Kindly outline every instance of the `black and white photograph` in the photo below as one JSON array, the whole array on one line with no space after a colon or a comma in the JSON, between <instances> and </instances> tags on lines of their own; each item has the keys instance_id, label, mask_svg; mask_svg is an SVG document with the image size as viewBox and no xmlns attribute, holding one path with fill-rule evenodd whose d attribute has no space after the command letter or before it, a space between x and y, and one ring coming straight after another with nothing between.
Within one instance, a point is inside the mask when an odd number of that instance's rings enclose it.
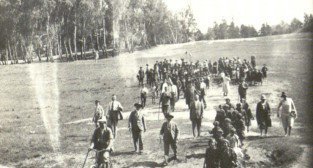
<instances>
[{"instance_id":1,"label":"black and white photograph","mask_svg":"<svg viewBox=\"0 0 313 168\"><path fill-rule=\"evenodd\" d=\"M313 26L313 0L95 0L0 0L0 168L203 168L309 168L313 167Z\"/></svg>"}]
</instances>

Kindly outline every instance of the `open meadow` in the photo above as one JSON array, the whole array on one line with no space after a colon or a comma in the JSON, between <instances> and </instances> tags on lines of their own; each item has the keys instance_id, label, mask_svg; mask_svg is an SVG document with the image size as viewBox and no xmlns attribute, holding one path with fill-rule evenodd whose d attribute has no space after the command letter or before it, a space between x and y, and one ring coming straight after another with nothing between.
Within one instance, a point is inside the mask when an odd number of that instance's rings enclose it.
<instances>
[{"instance_id":1,"label":"open meadow","mask_svg":"<svg viewBox=\"0 0 313 168\"><path fill-rule=\"evenodd\" d=\"M96 61L92 60L71 62L67 63L40 63L0 66L0 166L13 167L81 167L89 145L94 126L91 121L94 110L94 100L100 100L101 105L106 108L112 94L116 94L118 99L124 107L125 119L119 122L119 131L115 143L115 151L112 155L112 161L115 167L162 167L163 155L163 144L159 143L159 132L163 119L163 114L158 121L158 105L152 105L149 97L145 110L147 118L147 131L143 136L145 155L132 154L133 146L130 133L127 128L127 118L135 102L139 102L139 89L136 75L140 66L151 65L157 60L169 59L202 60L216 60L220 57L238 57L249 60L252 55L256 56L256 61L258 70L265 63L269 69L268 77L262 86L251 86L248 90L247 98L255 116L255 108L262 92L266 95L272 109L273 126L269 130L269 136L265 138L260 138L255 120L252 121L252 128L248 134L244 148L251 159L241 161L242 167L310 167L313 149L312 132L312 59L313 40L312 35L304 33L245 39L191 42L183 44L167 45L160 45L149 50L137 51L131 54L125 53L113 58L103 59ZM174 119L181 131L178 147L178 162L170 162L169 167L202 167L204 154L209 135L208 131L212 129L216 106L224 102L221 86L214 84L208 91L207 99L208 108L205 110L202 137L198 139L192 138L191 125L189 114L183 98L178 101ZM282 90L294 100L299 116L296 122L292 137L283 137L284 133L280 121L276 116L276 111ZM238 102L237 86L231 86L230 98L233 104ZM92 152L87 161L87 167L93 163ZM185 51L192 52L192 57L185 56Z\"/></svg>"}]
</instances>

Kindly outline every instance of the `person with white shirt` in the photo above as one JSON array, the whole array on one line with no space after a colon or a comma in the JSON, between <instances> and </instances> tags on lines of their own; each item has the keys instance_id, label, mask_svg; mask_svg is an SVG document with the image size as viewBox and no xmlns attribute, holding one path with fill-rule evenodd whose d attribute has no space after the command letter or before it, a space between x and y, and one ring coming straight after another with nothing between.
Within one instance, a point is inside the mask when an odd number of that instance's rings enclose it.
<instances>
[{"instance_id":1,"label":"person with white shirt","mask_svg":"<svg viewBox=\"0 0 313 168\"><path fill-rule=\"evenodd\" d=\"M290 98L288 98L285 92L282 92L281 99L282 97L282 99L279 104L277 110L277 117L281 117L283 127L285 132L285 136L290 136L292 127L293 127L294 123L294 121L297 117L297 113L293 100ZM279 111L281 108L281 113L279 113Z\"/></svg>"},{"instance_id":2,"label":"person with white shirt","mask_svg":"<svg viewBox=\"0 0 313 168\"><path fill-rule=\"evenodd\" d=\"M206 89L207 87L203 79L201 79L200 86L200 93L199 100L203 102L204 106L205 109L206 107L206 100L205 102Z\"/></svg>"},{"instance_id":3,"label":"person with white shirt","mask_svg":"<svg viewBox=\"0 0 313 168\"><path fill-rule=\"evenodd\" d=\"M172 84L170 87L171 96L170 101L171 110L174 112L175 110L175 104L177 100L177 96L178 92L177 87L175 84Z\"/></svg>"},{"instance_id":4,"label":"person with white shirt","mask_svg":"<svg viewBox=\"0 0 313 168\"><path fill-rule=\"evenodd\" d=\"M116 138L117 132L117 128L118 120L121 119L121 120L123 119L123 115L122 114L123 108L120 102L116 100L117 98L115 94L112 95L112 100L108 105L108 111L109 117L108 115L109 121L110 121L109 126L112 130L114 139Z\"/></svg>"}]
</instances>

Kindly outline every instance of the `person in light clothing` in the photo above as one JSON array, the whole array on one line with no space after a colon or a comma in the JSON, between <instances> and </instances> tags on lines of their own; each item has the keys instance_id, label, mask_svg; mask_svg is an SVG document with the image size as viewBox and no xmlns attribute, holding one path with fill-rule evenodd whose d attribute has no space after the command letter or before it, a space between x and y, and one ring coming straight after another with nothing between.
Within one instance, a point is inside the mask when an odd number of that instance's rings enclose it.
<instances>
[{"instance_id":1,"label":"person in light clothing","mask_svg":"<svg viewBox=\"0 0 313 168\"><path fill-rule=\"evenodd\" d=\"M297 117L297 113L293 100L290 98L288 98L285 92L282 92L281 99L282 97L282 99L279 104L277 110L277 117L281 117L283 127L285 132L285 136L290 136L292 127L293 127L294 123L294 121ZM279 113L279 111L281 108L281 113Z\"/></svg>"},{"instance_id":2,"label":"person in light clothing","mask_svg":"<svg viewBox=\"0 0 313 168\"><path fill-rule=\"evenodd\" d=\"M117 133L117 128L118 120L121 119L122 121L123 117L122 115L123 107L120 102L115 99L117 99L116 95L113 94L112 96L112 100L108 105L108 112L109 116L108 117L110 122L108 126L112 129L113 135L115 140Z\"/></svg>"},{"instance_id":3,"label":"person in light clothing","mask_svg":"<svg viewBox=\"0 0 313 168\"><path fill-rule=\"evenodd\" d=\"M177 87L175 84L172 84L170 87L170 91L171 95L170 102L171 109L174 113L175 109L175 105L177 100L177 96L178 92Z\"/></svg>"},{"instance_id":4,"label":"person in light clothing","mask_svg":"<svg viewBox=\"0 0 313 168\"><path fill-rule=\"evenodd\" d=\"M197 95L195 95L195 101L191 103L190 110L190 119L192 123L192 127L193 135L194 137L200 137L201 131L201 125L203 116L204 106L202 102L200 101L199 100L199 96ZM196 127L198 135L196 136L195 131Z\"/></svg>"},{"instance_id":5,"label":"person in light clothing","mask_svg":"<svg viewBox=\"0 0 313 168\"><path fill-rule=\"evenodd\" d=\"M98 126L98 120L106 117L106 115L104 111L102 106L100 105L100 101L96 100L95 103L95 107L96 105L94 115L92 120L95 124L96 129Z\"/></svg>"}]
</instances>

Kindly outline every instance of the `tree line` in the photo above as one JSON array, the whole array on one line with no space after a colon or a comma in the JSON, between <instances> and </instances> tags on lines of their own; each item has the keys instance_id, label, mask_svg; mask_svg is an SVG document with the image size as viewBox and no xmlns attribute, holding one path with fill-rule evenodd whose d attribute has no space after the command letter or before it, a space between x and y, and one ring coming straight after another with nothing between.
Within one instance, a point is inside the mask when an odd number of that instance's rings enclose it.
<instances>
[{"instance_id":1,"label":"tree line","mask_svg":"<svg viewBox=\"0 0 313 168\"><path fill-rule=\"evenodd\" d=\"M265 36L273 35L286 34L295 32L299 31L300 32L312 32L313 30L313 16L311 13L310 15L306 14L304 16L304 23L299 20L295 18L289 23L283 22L283 21L279 24L270 26L266 23L262 24L262 25L259 31L258 31L252 26L247 25L243 25L243 24L239 27L235 25L234 21L228 24L226 20L222 20L221 23L214 22L214 26L208 28L207 33L202 35L201 39L211 40L222 39L246 38L252 37Z\"/></svg>"},{"instance_id":2,"label":"tree line","mask_svg":"<svg viewBox=\"0 0 313 168\"><path fill-rule=\"evenodd\" d=\"M148 48L160 44L182 43L187 42L193 39L197 32L199 32L190 6L176 14L171 13L167 8L166 4L161 0L1 0L0 5L0 52L2 61L13 60L12 63L18 63L18 59L31 63L35 57L40 61L53 61L53 56L58 56L60 60L73 61L83 59L88 59L88 55L93 51L99 52L104 57L115 54L122 50L133 52L135 48Z\"/></svg>"},{"instance_id":3,"label":"tree line","mask_svg":"<svg viewBox=\"0 0 313 168\"><path fill-rule=\"evenodd\" d=\"M225 20L219 24L215 22L214 27L208 29L208 33L204 34L198 29L191 7L189 6L177 13L173 13L168 10L166 4L161 0L0 0L0 58L3 64L7 64L10 59L10 63L17 63L21 60L30 63L35 59L42 61L53 61L56 55L62 61L71 61L87 59L91 56L93 52L98 52L102 57L106 57L117 54L121 51L125 51L132 52L136 49L143 49L160 44L167 44L182 43L196 40L213 39L243 38L288 33L311 26L305 30L312 30L312 15L305 15L304 24L295 18L290 24L284 23L274 27L266 24L262 25L262 29L258 31L252 26L241 25L239 28L232 21L229 25Z\"/></svg>"}]
</instances>

